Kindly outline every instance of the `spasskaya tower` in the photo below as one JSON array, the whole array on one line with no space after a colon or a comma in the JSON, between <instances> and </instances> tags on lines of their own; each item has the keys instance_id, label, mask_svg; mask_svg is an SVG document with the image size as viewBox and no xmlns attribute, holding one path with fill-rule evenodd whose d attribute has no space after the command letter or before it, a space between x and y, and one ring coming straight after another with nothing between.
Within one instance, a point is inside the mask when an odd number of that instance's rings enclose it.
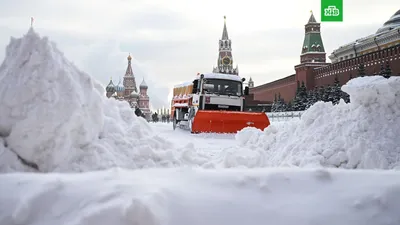
<instances>
[{"instance_id":1,"label":"spasskaya tower","mask_svg":"<svg viewBox=\"0 0 400 225\"><path fill-rule=\"evenodd\" d=\"M232 42L229 38L227 30L226 21L226 16L224 16L224 25L223 30L222 37L219 41L219 54L217 62L217 67L214 67L213 70L214 73L220 73L227 74L238 75L238 68L237 64L235 69L233 66L232 47L231 46Z\"/></svg>"}]
</instances>

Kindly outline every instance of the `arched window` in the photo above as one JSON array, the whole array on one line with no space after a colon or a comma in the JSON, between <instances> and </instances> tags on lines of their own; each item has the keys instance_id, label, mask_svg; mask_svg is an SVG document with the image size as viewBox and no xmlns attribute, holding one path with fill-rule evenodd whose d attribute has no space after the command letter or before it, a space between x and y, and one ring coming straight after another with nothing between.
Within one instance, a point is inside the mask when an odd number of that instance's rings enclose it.
<instances>
[{"instance_id":1,"label":"arched window","mask_svg":"<svg viewBox=\"0 0 400 225\"><path fill-rule=\"evenodd\" d=\"M315 51L316 50L316 46L313 44L311 47L312 51Z\"/></svg>"}]
</instances>

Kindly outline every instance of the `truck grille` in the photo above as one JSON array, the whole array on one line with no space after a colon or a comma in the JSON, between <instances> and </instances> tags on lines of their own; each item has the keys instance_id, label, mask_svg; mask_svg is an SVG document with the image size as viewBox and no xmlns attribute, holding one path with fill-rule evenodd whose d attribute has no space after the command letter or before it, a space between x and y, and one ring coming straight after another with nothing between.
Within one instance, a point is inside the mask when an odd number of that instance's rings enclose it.
<instances>
[{"instance_id":1,"label":"truck grille","mask_svg":"<svg viewBox=\"0 0 400 225\"><path fill-rule=\"evenodd\" d=\"M228 106L224 105L224 108L218 106L220 105L216 104L205 104L205 106L204 110L215 110L232 111L241 111L241 107L239 106Z\"/></svg>"}]
</instances>

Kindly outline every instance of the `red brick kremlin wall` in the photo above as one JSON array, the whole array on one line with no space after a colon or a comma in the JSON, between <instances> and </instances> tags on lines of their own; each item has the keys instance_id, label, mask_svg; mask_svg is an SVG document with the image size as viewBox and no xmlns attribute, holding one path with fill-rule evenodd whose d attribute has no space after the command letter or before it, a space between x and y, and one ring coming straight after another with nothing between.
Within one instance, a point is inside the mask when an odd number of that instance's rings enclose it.
<instances>
[{"instance_id":1,"label":"red brick kremlin wall","mask_svg":"<svg viewBox=\"0 0 400 225\"><path fill-rule=\"evenodd\" d=\"M400 45L395 46L391 47L385 49L363 55L356 58L346 60L321 68L314 69L315 83L316 86L325 86L333 83L336 75L337 75L341 84L345 84L349 79L351 74L353 78L357 76L358 72L358 68L361 63L364 64L366 74L369 75L379 74L380 70L382 64L386 65L386 61L388 61L392 71L392 76L400 76Z\"/></svg>"},{"instance_id":2,"label":"red brick kremlin wall","mask_svg":"<svg viewBox=\"0 0 400 225\"><path fill-rule=\"evenodd\" d=\"M365 65L365 71L367 75L379 74L380 70L381 64L385 65L388 60L392 71L392 76L400 76L400 45L397 45L380 50L336 63L332 64L322 63L307 63L301 64L295 67L297 73L287 77L268 83L250 89L250 94L256 101L273 102L275 94L280 94L286 103L294 98L297 86L297 81L302 82L303 80L308 90L313 89L318 86L326 86L334 83L335 76L338 76L340 83L345 84L350 78L350 73L354 79L358 74L358 68L361 63Z\"/></svg>"},{"instance_id":3,"label":"red brick kremlin wall","mask_svg":"<svg viewBox=\"0 0 400 225\"><path fill-rule=\"evenodd\" d=\"M256 87L250 89L250 93L255 95L254 96L254 100L257 101L264 101L273 102L275 95L276 94L280 93L282 98L286 100L287 99L291 99L293 95L294 96L296 91L297 85L295 77L295 74L294 74L287 77Z\"/></svg>"}]
</instances>

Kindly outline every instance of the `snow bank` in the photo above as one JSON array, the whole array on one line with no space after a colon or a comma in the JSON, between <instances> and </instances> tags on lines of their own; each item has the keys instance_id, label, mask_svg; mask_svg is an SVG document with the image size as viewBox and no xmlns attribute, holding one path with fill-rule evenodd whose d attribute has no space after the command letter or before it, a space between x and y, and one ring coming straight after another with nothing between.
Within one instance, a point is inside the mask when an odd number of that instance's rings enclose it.
<instances>
[{"instance_id":1,"label":"snow bank","mask_svg":"<svg viewBox=\"0 0 400 225\"><path fill-rule=\"evenodd\" d=\"M114 169L106 171L90 172L78 174L0 174L0 212L0 224L51 225L56 224L91 225L107 225L111 224L126 225L159 225L163 224L186 225L241 225L245 224L260 225L268 224L285 225L396 225L400 224L400 174L393 171L382 172L363 170L296 170L282 169L242 170L236 169L220 171L216 170L153 169L129 171Z\"/></svg>"},{"instance_id":2,"label":"snow bank","mask_svg":"<svg viewBox=\"0 0 400 225\"><path fill-rule=\"evenodd\" d=\"M255 129L247 128L238 133L236 137L242 147L239 151L235 149L227 150L224 162L226 167L232 167L238 164L248 167L271 166L297 166L304 167L313 166L336 167L352 169L363 169L367 168L382 169L399 169L400 155L400 77L393 77L386 79L380 76L371 76L353 79L343 86L342 90L348 93L351 98L351 103L347 104L342 101L338 105L334 106L330 103L319 102L312 106L304 113L299 121L293 121L279 125L279 129L273 124L262 132Z\"/></svg>"},{"instance_id":3,"label":"snow bank","mask_svg":"<svg viewBox=\"0 0 400 225\"><path fill-rule=\"evenodd\" d=\"M18 39L12 38L6 49L6 57L0 68L0 172L13 171L28 171L33 169L41 172L64 171L84 171L109 168L115 166L134 168L180 165L181 161L175 151L171 150L171 143L154 135L144 119L136 117L126 102L121 102L106 98L102 86L94 80L87 74L80 71L64 57L63 53L58 50L55 44L49 41L47 37L42 38L31 28L25 36Z\"/></svg>"}]
</instances>

